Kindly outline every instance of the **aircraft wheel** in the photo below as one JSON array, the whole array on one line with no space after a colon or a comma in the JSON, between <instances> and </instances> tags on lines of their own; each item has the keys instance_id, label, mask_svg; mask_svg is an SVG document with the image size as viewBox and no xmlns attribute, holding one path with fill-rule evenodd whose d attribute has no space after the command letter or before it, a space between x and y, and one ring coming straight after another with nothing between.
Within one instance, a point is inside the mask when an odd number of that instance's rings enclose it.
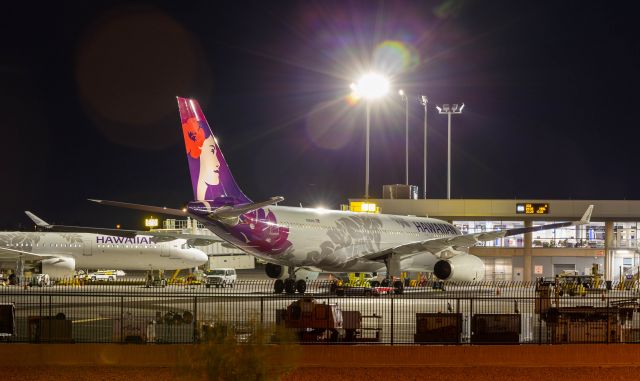
<instances>
[{"instance_id":1,"label":"aircraft wheel","mask_svg":"<svg viewBox=\"0 0 640 381\"><path fill-rule=\"evenodd\" d=\"M380 286L380 282L376 281L371 281L370 284L372 288L378 287Z\"/></svg>"},{"instance_id":2,"label":"aircraft wheel","mask_svg":"<svg viewBox=\"0 0 640 381\"><path fill-rule=\"evenodd\" d=\"M283 292L284 288L284 281L281 279L277 279L274 283L274 293L279 294L280 294Z\"/></svg>"},{"instance_id":3,"label":"aircraft wheel","mask_svg":"<svg viewBox=\"0 0 640 381\"><path fill-rule=\"evenodd\" d=\"M295 280L291 279L286 279L284 282L284 289L286 294L294 294L295 292Z\"/></svg>"},{"instance_id":4,"label":"aircraft wheel","mask_svg":"<svg viewBox=\"0 0 640 381\"><path fill-rule=\"evenodd\" d=\"M404 290L404 285L402 281L395 281L393 284L395 294L402 294Z\"/></svg>"},{"instance_id":5,"label":"aircraft wheel","mask_svg":"<svg viewBox=\"0 0 640 381\"><path fill-rule=\"evenodd\" d=\"M381 285L383 287L389 287L391 283L390 279L386 278L382 280Z\"/></svg>"},{"instance_id":6,"label":"aircraft wheel","mask_svg":"<svg viewBox=\"0 0 640 381\"><path fill-rule=\"evenodd\" d=\"M305 293L307 287L306 282L306 281L302 279L295 281L295 288L298 293L303 294Z\"/></svg>"}]
</instances>

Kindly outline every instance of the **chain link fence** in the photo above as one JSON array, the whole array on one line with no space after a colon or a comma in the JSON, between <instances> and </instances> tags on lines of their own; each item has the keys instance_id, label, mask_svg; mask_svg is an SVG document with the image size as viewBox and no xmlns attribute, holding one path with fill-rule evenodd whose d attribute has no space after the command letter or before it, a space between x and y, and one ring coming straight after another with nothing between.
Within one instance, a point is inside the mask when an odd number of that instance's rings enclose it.
<instances>
[{"instance_id":1,"label":"chain link fence","mask_svg":"<svg viewBox=\"0 0 640 381\"><path fill-rule=\"evenodd\" d=\"M405 288L401 295L386 287L337 287L330 281L309 282L305 295L274 294L272 281L236 281L233 287L207 288L197 282L146 287L144 280L128 279L81 284L72 282L56 282L51 286L0 286L0 341L16 342L149 343L194 343L206 340L208 333L222 328L241 342L248 339L257 325L275 331L280 327L290 332L289 339L308 343L427 344L479 344L504 343L519 344L602 343L640 343L639 290L637 285L624 283L595 288L570 287L552 283L502 282L464 283L425 283Z\"/></svg>"}]
</instances>

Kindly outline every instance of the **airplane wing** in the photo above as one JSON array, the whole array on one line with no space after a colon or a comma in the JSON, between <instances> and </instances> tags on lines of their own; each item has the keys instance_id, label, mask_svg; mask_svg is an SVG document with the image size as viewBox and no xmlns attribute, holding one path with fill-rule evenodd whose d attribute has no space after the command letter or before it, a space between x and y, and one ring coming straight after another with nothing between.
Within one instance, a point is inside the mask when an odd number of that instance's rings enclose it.
<instances>
[{"instance_id":1,"label":"airplane wing","mask_svg":"<svg viewBox=\"0 0 640 381\"><path fill-rule=\"evenodd\" d=\"M13 259L23 258L26 260L41 260L53 258L58 258L62 256L48 254L37 254L30 252L21 250L6 248L8 247L0 247L0 260Z\"/></svg>"},{"instance_id":2,"label":"airplane wing","mask_svg":"<svg viewBox=\"0 0 640 381\"><path fill-rule=\"evenodd\" d=\"M89 201L95 202L101 204L119 207L139 210L151 212L185 217L189 216L186 210L178 209L174 209L165 207L151 206L146 205L129 203L114 201L105 200L89 199Z\"/></svg>"},{"instance_id":3,"label":"airplane wing","mask_svg":"<svg viewBox=\"0 0 640 381\"><path fill-rule=\"evenodd\" d=\"M98 234L131 238L141 235L153 237L153 241L158 242L166 242L178 239L184 239L189 241L189 243L195 246L204 246L209 245L215 242L223 242L223 240L214 235L176 233L172 232L141 231L137 230L117 229L89 227L76 226L56 225L49 224L31 212L24 211L36 224L41 229L54 232L78 232Z\"/></svg>"},{"instance_id":4,"label":"airplane wing","mask_svg":"<svg viewBox=\"0 0 640 381\"><path fill-rule=\"evenodd\" d=\"M480 242L491 241L500 238L538 231L554 229L569 226L575 226L589 224L594 205L590 205L587 209L582 217L579 221L557 223L531 227L508 229L498 231L466 234L462 235L412 242L400 245L399 246L366 256L366 258L374 260L383 260L392 255L403 258L425 252L427 252L437 255L448 249L454 249L453 253L459 248L466 248L471 247Z\"/></svg>"}]
</instances>

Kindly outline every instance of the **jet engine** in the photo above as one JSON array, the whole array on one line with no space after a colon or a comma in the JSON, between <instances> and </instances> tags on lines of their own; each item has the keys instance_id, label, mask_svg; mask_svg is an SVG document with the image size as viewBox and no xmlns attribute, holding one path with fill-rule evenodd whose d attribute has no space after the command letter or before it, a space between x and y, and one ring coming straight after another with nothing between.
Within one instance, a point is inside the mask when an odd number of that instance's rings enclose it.
<instances>
[{"instance_id":1,"label":"jet engine","mask_svg":"<svg viewBox=\"0 0 640 381\"><path fill-rule=\"evenodd\" d=\"M285 269L286 268L280 265L269 263L268 262L265 266L265 272L268 277L276 279L280 278L286 274Z\"/></svg>"},{"instance_id":2,"label":"jet engine","mask_svg":"<svg viewBox=\"0 0 640 381\"><path fill-rule=\"evenodd\" d=\"M462 281L479 281L484 279L485 270L484 265L481 259L473 255L467 254L461 254L448 259L442 259L435 263L433 273L439 280Z\"/></svg>"},{"instance_id":3,"label":"jet engine","mask_svg":"<svg viewBox=\"0 0 640 381\"><path fill-rule=\"evenodd\" d=\"M75 259L71 258L53 258L41 261L42 269L42 273L47 274L53 279L66 278L73 277L75 270Z\"/></svg>"},{"instance_id":4,"label":"jet engine","mask_svg":"<svg viewBox=\"0 0 640 381\"><path fill-rule=\"evenodd\" d=\"M288 278L288 268L289 267L270 263L266 263L265 270L266 275L270 278L277 279L283 279ZM317 279L319 274L317 271L312 271L305 268L296 268L295 275L296 279L300 279L310 281Z\"/></svg>"}]
</instances>

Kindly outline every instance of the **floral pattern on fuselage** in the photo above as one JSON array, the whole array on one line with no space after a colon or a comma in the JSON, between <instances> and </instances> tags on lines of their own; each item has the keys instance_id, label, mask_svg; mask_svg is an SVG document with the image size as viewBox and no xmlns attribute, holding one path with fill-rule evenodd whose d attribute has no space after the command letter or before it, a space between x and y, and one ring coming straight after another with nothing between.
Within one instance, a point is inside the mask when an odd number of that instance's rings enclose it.
<instances>
[{"instance_id":1,"label":"floral pattern on fuselage","mask_svg":"<svg viewBox=\"0 0 640 381\"><path fill-rule=\"evenodd\" d=\"M292 244L288 239L289 235L289 228L278 225L274 213L268 209L261 209L263 208L241 215L238 224L230 229L232 235L246 244L258 250L263 254L268 255L278 255L284 253L291 248Z\"/></svg>"},{"instance_id":2,"label":"floral pattern on fuselage","mask_svg":"<svg viewBox=\"0 0 640 381\"><path fill-rule=\"evenodd\" d=\"M354 259L364 253L371 253L380 251L382 221L364 215L362 216L352 216L341 218L336 221L336 226L329 228L327 234L329 239L320 244L320 251L313 251L307 254L307 260L320 267L343 267L349 265L349 261ZM335 255L337 251L342 251L342 255Z\"/></svg>"},{"instance_id":3,"label":"floral pattern on fuselage","mask_svg":"<svg viewBox=\"0 0 640 381\"><path fill-rule=\"evenodd\" d=\"M0 249L3 247L7 247L11 249L17 249L21 251L31 252L33 246L39 243L41 238L43 238L44 233L35 233L13 232L4 232L0 234Z\"/></svg>"}]
</instances>

